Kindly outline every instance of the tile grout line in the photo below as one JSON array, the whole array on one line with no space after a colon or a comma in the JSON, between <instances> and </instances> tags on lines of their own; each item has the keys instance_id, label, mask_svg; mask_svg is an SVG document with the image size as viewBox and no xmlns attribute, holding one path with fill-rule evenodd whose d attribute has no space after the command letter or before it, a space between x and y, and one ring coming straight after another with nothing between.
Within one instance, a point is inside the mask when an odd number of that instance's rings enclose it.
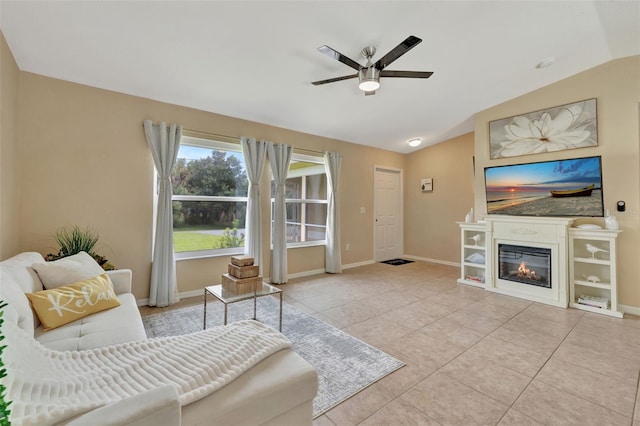
<instances>
[{"instance_id":1,"label":"tile grout line","mask_svg":"<svg viewBox=\"0 0 640 426\"><path fill-rule=\"evenodd\" d=\"M460 354L439 368L436 372L443 368L458 358L469 350L477 345L488 337L494 332L498 329L503 326L524 311L529 308L532 304L530 304L520 311L514 314L501 324L500 326L493 330L468 348ZM497 400L491 396L484 393L475 389L468 385L459 381L453 377L448 375L445 373L440 373L446 375L451 379L462 385L467 387L488 397L502 404L502 402ZM496 423L497 426L509 410L510 410L522 393L522 391L510 406L509 404L507 409L500 417ZM523 374L518 372L507 367L503 367L509 370L521 374ZM524 389L528 387L533 378L532 378ZM496 337L492 337L495 339L505 341ZM479 303L479 301L475 303Z\"/></svg>"},{"instance_id":2,"label":"tile grout line","mask_svg":"<svg viewBox=\"0 0 640 426\"><path fill-rule=\"evenodd\" d=\"M545 362L540 368L536 374L529 382L525 388L520 393L513 403L509 408L511 409L521 396L527 390L531 383L539 374L549 362L553 356L558 350L560 347L583 319L585 315L585 313L576 323L553 351ZM565 392L573 396L589 403L606 409L607 410L620 415L624 417L628 417L623 414L604 406L599 403L592 401L574 393L569 390L565 389L549 383L542 381L544 383L549 386L553 387L561 392ZM633 417L634 413L632 411L631 420L632 425L634 420ZM638 392L636 389L636 398ZM639 378L639 384L640 382L640 376ZM635 401L634 406L635 408Z\"/></svg>"},{"instance_id":3,"label":"tile grout line","mask_svg":"<svg viewBox=\"0 0 640 426\"><path fill-rule=\"evenodd\" d=\"M358 321L340 328L342 330L349 327L355 326L368 321L379 316L381 316L390 312L397 309L427 300L439 294L447 292L452 289L448 289L441 291L439 291L435 294L422 298L420 298L414 302L410 302L404 305L399 306L395 308L390 309L372 317ZM316 312L324 315L326 311L347 306L351 304L350 302L346 303L346 304L319 311ZM433 321L425 325L424 327L440 320L451 314L450 313L441 318L436 319ZM411 334L412 332L416 332L420 329L416 329L407 334ZM452 312L454 313L463 308L458 308L457 310ZM449 307L448 305L441 304L441 305ZM366 299L359 299L364 301ZM394 290L389 290L392 291ZM402 324L397 324L400 325Z\"/></svg>"},{"instance_id":4,"label":"tile grout line","mask_svg":"<svg viewBox=\"0 0 640 426\"><path fill-rule=\"evenodd\" d=\"M531 378L527 384L514 400L514 402L509 405L507 410L503 414L497 422L496 424L499 424L510 409L512 409L514 405L520 397L526 390L539 373L549 361L562 344L575 328L582 319L581 317L562 340L558 345L555 350L551 353L543 365L539 369L537 373ZM457 359L469 350L484 340L493 333L493 332L519 315L530 307L536 304L536 302L533 302L520 311L514 314L509 318L499 327L498 327L486 335L468 348L452 359L440 367L424 380L436 373L449 364ZM450 379L455 381L460 384L480 393L500 403L503 402L497 400L491 396L487 395L482 392L477 390L470 386L457 380L446 373L440 373L447 375ZM458 309L442 318L446 318L449 316L454 314L459 311L463 310L463 307ZM503 367L509 370L519 374L523 374L508 367ZM492 337L498 340L505 341L497 337ZM474 303L480 303L483 299L482 299ZM526 415L526 417L531 418L530 416ZM573 395L577 397L577 395ZM532 419L536 421L536 419Z\"/></svg>"},{"instance_id":5,"label":"tile grout line","mask_svg":"<svg viewBox=\"0 0 640 426\"><path fill-rule=\"evenodd\" d=\"M428 375L423 379L403 392L398 395L394 398L383 405L375 411L358 423L360 425L370 418L395 401L399 399L404 395L415 388L418 384L426 380L438 371L440 369L437 369ZM430 416L420 408L406 401L410 405L416 409L429 418L435 421L436 423L441 424L437 420ZM404 365L407 366L407 364Z\"/></svg>"},{"instance_id":6,"label":"tile grout line","mask_svg":"<svg viewBox=\"0 0 640 426\"><path fill-rule=\"evenodd\" d=\"M419 382L409 388L390 401L385 404L366 418L362 420L359 424L361 424L365 421L396 400L400 398L407 393L415 388L419 384L423 382L431 377L438 372L443 368L452 362L457 359L469 350L481 342L499 327L496 328L482 338L464 350L459 354L439 367ZM449 379L453 380L461 385L466 387L476 392L478 392L502 404L502 402L496 400L490 396L483 393L477 390L466 384L461 382L445 373L439 373L446 375ZM458 312L463 310L467 307L480 302L486 298L477 301L466 306L461 307L450 313L428 324L432 324L442 319L444 319ZM527 307L509 317L501 326L509 321L514 318L529 307L531 305L530 303ZM415 407L412 403L411 405L414 407L427 417L432 419L440 424L437 420L430 416L419 407ZM500 422L506 411L501 417L496 424ZM512 371L515 371L506 367L504 367ZM509 405L509 410L511 407Z\"/></svg>"},{"instance_id":7,"label":"tile grout line","mask_svg":"<svg viewBox=\"0 0 640 426\"><path fill-rule=\"evenodd\" d=\"M544 364L540 367L536 373L527 384L514 400L507 411L511 410L524 393L529 387L530 385L544 368L567 338L574 330L580 322L584 316L584 313L576 323L575 323L571 329L548 357ZM505 414L507 413L505 412L499 421L501 421ZM524 414L526 417L531 417L525 414ZM538 421L535 417L533 420Z\"/></svg>"},{"instance_id":8,"label":"tile grout line","mask_svg":"<svg viewBox=\"0 0 640 426\"><path fill-rule=\"evenodd\" d=\"M632 412L631 420L631 424L632 426L635 421L635 416L636 410L638 410L639 409L638 404L640 389L640 374L638 376L636 388L636 392L635 399ZM640 372L640 368L639 371Z\"/></svg>"},{"instance_id":9,"label":"tile grout line","mask_svg":"<svg viewBox=\"0 0 640 426\"><path fill-rule=\"evenodd\" d=\"M359 425L367 420L395 401L399 399L404 395L415 388L419 383L421 383L429 378L439 371L439 370L450 362L459 357L462 353L466 352L467 348L463 352L448 362L439 367L421 380L398 395L383 405L361 421L357 424ZM463 309L462 306L454 311L444 316L429 323L425 327L449 316ZM415 407L413 404L409 404L429 418L440 424L437 420L430 416L419 407ZM420 300L425 300L436 295L431 295ZM478 343L481 339L470 347L468 349ZM418 329L411 332L419 332ZM407 366L406 362L401 360ZM460 383L463 385L468 387L467 385ZM473 303L478 303L478 301Z\"/></svg>"}]
</instances>

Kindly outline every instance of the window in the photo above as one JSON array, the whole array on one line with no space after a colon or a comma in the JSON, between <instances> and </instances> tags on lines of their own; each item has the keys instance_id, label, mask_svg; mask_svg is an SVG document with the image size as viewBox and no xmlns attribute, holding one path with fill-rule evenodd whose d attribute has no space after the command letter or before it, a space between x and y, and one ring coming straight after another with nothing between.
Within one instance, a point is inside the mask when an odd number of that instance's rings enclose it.
<instances>
[{"instance_id":1,"label":"window","mask_svg":"<svg viewBox=\"0 0 640 426\"><path fill-rule=\"evenodd\" d=\"M247 200L248 181L243 156L239 145L191 137L183 136L172 176L173 192L173 225L174 247L177 259L196 256L235 253L240 253L244 244L244 228Z\"/></svg>"},{"instance_id":2,"label":"window","mask_svg":"<svg viewBox=\"0 0 640 426\"><path fill-rule=\"evenodd\" d=\"M327 208L327 183L326 174L322 159L294 154L288 171L288 175L285 186L287 243L288 247L325 244ZM272 218L273 216L273 204L275 193L275 184L272 180Z\"/></svg>"}]
</instances>

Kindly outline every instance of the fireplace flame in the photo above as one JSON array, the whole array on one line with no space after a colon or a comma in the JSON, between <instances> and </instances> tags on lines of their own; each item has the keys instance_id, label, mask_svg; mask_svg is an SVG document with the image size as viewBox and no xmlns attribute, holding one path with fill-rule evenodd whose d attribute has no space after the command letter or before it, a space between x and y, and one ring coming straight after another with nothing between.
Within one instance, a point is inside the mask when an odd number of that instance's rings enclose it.
<instances>
[{"instance_id":1,"label":"fireplace flame","mask_svg":"<svg viewBox=\"0 0 640 426\"><path fill-rule=\"evenodd\" d=\"M518 278L538 279L538 278L535 271L530 269L526 267L526 262L522 261L518 269Z\"/></svg>"}]
</instances>

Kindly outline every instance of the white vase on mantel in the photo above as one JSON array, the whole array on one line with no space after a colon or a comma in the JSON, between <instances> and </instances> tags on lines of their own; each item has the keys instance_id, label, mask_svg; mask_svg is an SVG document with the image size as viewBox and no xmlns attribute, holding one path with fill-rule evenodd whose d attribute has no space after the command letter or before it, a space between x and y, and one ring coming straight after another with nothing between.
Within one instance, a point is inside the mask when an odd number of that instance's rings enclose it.
<instances>
[{"instance_id":1,"label":"white vase on mantel","mask_svg":"<svg viewBox=\"0 0 640 426\"><path fill-rule=\"evenodd\" d=\"M609 230L617 230L619 229L619 225L616 217L609 212L608 208L605 212L605 228Z\"/></svg>"},{"instance_id":2,"label":"white vase on mantel","mask_svg":"<svg viewBox=\"0 0 640 426\"><path fill-rule=\"evenodd\" d=\"M469 212L466 214L465 218L465 222L468 223L472 223L473 221L474 216L473 215L473 208L471 208Z\"/></svg>"}]
</instances>

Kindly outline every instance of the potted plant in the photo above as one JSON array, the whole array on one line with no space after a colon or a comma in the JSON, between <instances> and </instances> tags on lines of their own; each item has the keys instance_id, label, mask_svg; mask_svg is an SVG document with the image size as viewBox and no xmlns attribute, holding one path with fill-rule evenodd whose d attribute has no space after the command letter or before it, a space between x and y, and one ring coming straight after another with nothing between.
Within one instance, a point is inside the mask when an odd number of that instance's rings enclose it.
<instances>
[{"instance_id":1,"label":"potted plant","mask_svg":"<svg viewBox=\"0 0 640 426\"><path fill-rule=\"evenodd\" d=\"M58 229L53 236L60 248L56 254L50 253L46 255L45 260L51 261L74 255L82 251L87 253L92 256L101 267L105 270L112 270L116 268L109 262L107 258L94 252L93 249L99 239L99 235L95 232L87 228L83 230L76 225L71 227L63 227Z\"/></svg>"},{"instance_id":2,"label":"potted plant","mask_svg":"<svg viewBox=\"0 0 640 426\"><path fill-rule=\"evenodd\" d=\"M11 402L5 399L6 387L0 383L0 426L8 426L11 424L9 419L10 413L9 407ZM4 335L2 331L2 325L4 321L2 317L4 312L3 308L8 304L0 300L0 375L0 379L6 377L6 370L3 363L2 358L2 354L6 346L1 344L4 339Z\"/></svg>"}]
</instances>

